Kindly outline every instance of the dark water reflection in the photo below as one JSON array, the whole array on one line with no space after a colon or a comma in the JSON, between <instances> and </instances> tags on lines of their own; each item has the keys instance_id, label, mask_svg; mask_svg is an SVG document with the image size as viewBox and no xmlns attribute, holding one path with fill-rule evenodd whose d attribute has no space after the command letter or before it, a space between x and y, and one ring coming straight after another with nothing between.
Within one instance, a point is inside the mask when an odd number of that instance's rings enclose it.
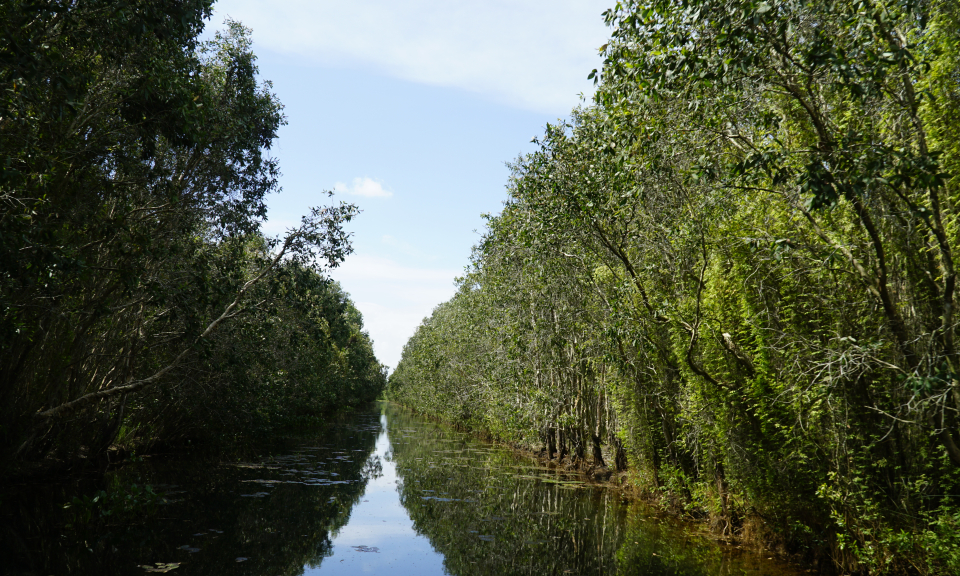
<instances>
[{"instance_id":1,"label":"dark water reflection","mask_svg":"<svg viewBox=\"0 0 960 576\"><path fill-rule=\"evenodd\" d=\"M103 479L72 486L20 486L4 492L0 504L0 574L138 575L168 572L175 575L426 574L483 575L538 574L613 574L659 576L755 575L784 576L799 574L772 561L682 534L674 525L651 518L639 505L625 502L614 492L595 488L462 434L383 405L313 438L301 438L299 445L243 462L153 458L108 474Z\"/></svg>"}]
</instances>

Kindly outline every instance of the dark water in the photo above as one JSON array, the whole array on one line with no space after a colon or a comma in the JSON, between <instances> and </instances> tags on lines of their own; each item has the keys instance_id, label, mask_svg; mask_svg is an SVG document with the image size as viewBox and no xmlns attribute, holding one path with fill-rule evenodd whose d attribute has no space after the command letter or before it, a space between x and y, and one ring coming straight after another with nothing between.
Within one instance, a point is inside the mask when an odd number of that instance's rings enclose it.
<instances>
[{"instance_id":1,"label":"dark water","mask_svg":"<svg viewBox=\"0 0 960 576\"><path fill-rule=\"evenodd\" d=\"M301 445L244 461L151 458L110 473L102 479L73 486L20 486L4 493L0 505L0 574L95 575L172 573L176 576L225 574L268 576L311 574L595 575L694 576L737 575L790 576L801 573L772 560L685 534L672 522L656 520L639 504L626 502L617 494L537 466L534 462L383 404L317 436L301 439Z\"/></svg>"}]
</instances>

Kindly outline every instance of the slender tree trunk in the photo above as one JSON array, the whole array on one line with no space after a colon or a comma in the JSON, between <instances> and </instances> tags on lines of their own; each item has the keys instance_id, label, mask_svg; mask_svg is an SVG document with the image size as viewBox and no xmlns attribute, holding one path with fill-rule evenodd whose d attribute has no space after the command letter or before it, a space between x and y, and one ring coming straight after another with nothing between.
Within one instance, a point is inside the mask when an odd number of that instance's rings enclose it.
<instances>
[{"instance_id":1,"label":"slender tree trunk","mask_svg":"<svg viewBox=\"0 0 960 576\"><path fill-rule=\"evenodd\" d=\"M721 526L721 536L728 537L732 535L732 518L728 500L729 492L725 478L725 472L722 464L718 462L715 467L715 476L717 488L721 506L721 517L717 520Z\"/></svg>"},{"instance_id":2,"label":"slender tree trunk","mask_svg":"<svg viewBox=\"0 0 960 576\"><path fill-rule=\"evenodd\" d=\"M615 436L611 436L611 445L613 446L615 453L614 462L615 470L619 472L626 471L628 463L627 458L627 453L622 443L619 438Z\"/></svg>"},{"instance_id":3,"label":"slender tree trunk","mask_svg":"<svg viewBox=\"0 0 960 576\"><path fill-rule=\"evenodd\" d=\"M594 465L598 467L607 467L602 455L601 443L599 435L595 434L592 437L592 446Z\"/></svg>"},{"instance_id":4,"label":"slender tree trunk","mask_svg":"<svg viewBox=\"0 0 960 576\"><path fill-rule=\"evenodd\" d=\"M582 428L578 428L573 431L572 439L574 446L574 455L576 460L581 462L585 460L585 433Z\"/></svg>"}]
</instances>

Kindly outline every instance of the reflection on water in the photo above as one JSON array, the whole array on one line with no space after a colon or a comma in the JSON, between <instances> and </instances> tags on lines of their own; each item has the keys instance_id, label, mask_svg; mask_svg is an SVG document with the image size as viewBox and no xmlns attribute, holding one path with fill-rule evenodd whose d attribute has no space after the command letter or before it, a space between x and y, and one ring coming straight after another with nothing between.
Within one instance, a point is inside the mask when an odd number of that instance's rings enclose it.
<instances>
[{"instance_id":1,"label":"reflection on water","mask_svg":"<svg viewBox=\"0 0 960 576\"><path fill-rule=\"evenodd\" d=\"M73 486L18 486L0 496L0 574L59 575L95 575L169 573L176 575L299 575L309 566L320 566L332 552L332 535L347 523L368 482L381 475L380 460L371 456L380 428L379 414L371 413L356 416L349 424L332 427L318 438L304 438L302 447L249 461L213 462L207 460L150 458L141 463L126 466L100 479ZM143 487L148 485L163 496L151 497Z\"/></svg>"},{"instance_id":2,"label":"reflection on water","mask_svg":"<svg viewBox=\"0 0 960 576\"><path fill-rule=\"evenodd\" d=\"M401 504L397 491L398 483L395 462L390 460L391 441L387 431L390 414L381 415L382 431L377 439L374 454L370 457L380 462L381 474L369 480L362 498L351 513L349 522L339 530L333 539L330 556L322 565L308 568L305 573L327 576L365 574L388 574L392 576L443 574L442 559L434 550L429 540L417 533L407 512Z\"/></svg>"},{"instance_id":3,"label":"reflection on water","mask_svg":"<svg viewBox=\"0 0 960 576\"><path fill-rule=\"evenodd\" d=\"M799 573L769 560L685 535L671 522L658 522L642 505L625 501L615 492L582 482L580 476L540 467L534 461L474 440L468 436L390 409L387 429L392 440L393 451L384 458L397 464L399 496L418 533L425 535L444 558L444 567L449 574L468 575L545 574L679 576L753 575L786 576Z\"/></svg>"},{"instance_id":4,"label":"reflection on water","mask_svg":"<svg viewBox=\"0 0 960 576\"><path fill-rule=\"evenodd\" d=\"M158 573L218 575L380 574L403 575L615 574L657 576L755 575L786 576L798 573L761 558L688 536L644 513L641 506L622 501L616 493L581 483L578 477L538 467L535 462L384 405L312 438L302 438L300 447L241 462L149 459L81 485L16 487L2 495L0 507L0 574L143 574Z\"/></svg>"}]
</instances>

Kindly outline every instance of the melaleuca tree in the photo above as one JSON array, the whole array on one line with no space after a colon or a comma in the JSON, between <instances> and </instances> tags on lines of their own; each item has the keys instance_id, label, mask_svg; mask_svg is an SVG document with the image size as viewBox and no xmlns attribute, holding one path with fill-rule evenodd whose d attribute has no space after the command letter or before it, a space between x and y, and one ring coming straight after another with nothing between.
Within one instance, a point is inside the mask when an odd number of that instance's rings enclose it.
<instances>
[{"instance_id":1,"label":"melaleuca tree","mask_svg":"<svg viewBox=\"0 0 960 576\"><path fill-rule=\"evenodd\" d=\"M960 545L956 537L958 384L955 372L955 230L958 7L948 2L664 0L620 3L606 15L613 28L594 106L575 112L568 124L548 127L538 151L517 161L504 214L491 220L469 283L490 304L476 308L485 353L497 363L474 363L477 383L498 373L497 384L478 396L503 436L520 437L506 415L532 405L547 416L517 419L535 427L580 402L582 389L568 382L602 377L617 428L646 472L645 483L685 507L705 511L727 535L750 530L768 540L826 555L845 570L884 572L911 566L927 574L957 570ZM419 357L437 379L445 376L442 337ZM410 397L416 395L417 369L404 371Z\"/></svg>"},{"instance_id":2,"label":"melaleuca tree","mask_svg":"<svg viewBox=\"0 0 960 576\"><path fill-rule=\"evenodd\" d=\"M344 226L358 211L348 203L316 210L282 240L264 240L258 232L265 215L265 195L277 191L278 167L268 150L284 117L268 83L259 82L248 31L233 21L214 40L201 44L196 39L210 13L209 2L136 2L6 3L0 8L5 33L0 48L0 82L3 88L0 199L4 204L0 224L2 366L0 370L0 416L4 463L56 454L97 453L111 443L123 425L128 399L161 384L203 380L189 369L201 366L213 348L216 331L240 315L253 313L266 299L254 300L252 294L290 260L321 275L323 267L336 266L351 250ZM177 398L160 395L170 407Z\"/></svg>"},{"instance_id":3,"label":"melaleuca tree","mask_svg":"<svg viewBox=\"0 0 960 576\"><path fill-rule=\"evenodd\" d=\"M931 125L948 130L951 123L938 105L924 109L924 100L936 99L926 76L939 56L933 46L953 43L942 25L956 10L948 3L820 2L697 2L621 3L607 17L617 27L610 45L601 100L613 107L630 107L630 102L647 98L677 98L715 109L708 121L697 123L728 143L726 155L703 163L703 172L732 193L764 193L815 235L815 257L835 256L832 261L858 280L862 297L873 301L883 313L883 338L896 356L893 363L908 392L919 392L918 402L903 408L901 415L926 419L937 413L934 424L948 457L960 466L960 452L956 445L955 398L955 273L953 259L952 188L935 143L931 142Z\"/></svg>"},{"instance_id":4,"label":"melaleuca tree","mask_svg":"<svg viewBox=\"0 0 960 576\"><path fill-rule=\"evenodd\" d=\"M194 75L200 63L193 53L204 16L209 15L209 2L180 3L166 7L156 3L11 3L3 4L4 37L2 74L4 119L2 192L4 204L2 258L3 418L6 449L16 450L23 428L30 428L29 415L41 406L53 406L88 391L92 374L101 386L111 384L137 345L113 348L113 342L129 334L140 303L132 288L156 258L140 258L155 245L148 238L170 239L170 217L158 228L154 211L173 215L174 207L163 196L152 198L150 171L158 140L188 145L197 134L198 107L193 97L201 91ZM187 228L197 219L187 217Z\"/></svg>"},{"instance_id":5,"label":"melaleuca tree","mask_svg":"<svg viewBox=\"0 0 960 576\"><path fill-rule=\"evenodd\" d=\"M950 145L935 136L953 131L956 117L948 115L955 89L932 81L955 61L956 31L943 24L956 21L956 5L946 2L786 2L670 1L620 3L606 15L616 32L608 45L598 101L609 112L626 117L664 101L686 106L666 130L710 136L723 146L691 167L708 186L735 198L739 208L725 231L738 241L726 244L723 269L705 288L718 348L724 344L745 369L761 422L755 433L729 439L748 457L725 459L740 468L740 482L756 494L782 493L770 508L788 509L790 483L783 483L787 469L762 464L778 459L795 472L797 503L791 514L815 525L833 524L840 551L834 559L842 565L883 569L900 543L878 534L929 520L940 499L927 493L950 493L954 471L942 468L943 458L959 465L955 361L954 181L947 168L955 164ZM731 372L715 353L698 378ZM783 437L783 447L772 452L756 442L759 435ZM811 516L814 489L829 510ZM939 555L926 547L927 561Z\"/></svg>"}]
</instances>

